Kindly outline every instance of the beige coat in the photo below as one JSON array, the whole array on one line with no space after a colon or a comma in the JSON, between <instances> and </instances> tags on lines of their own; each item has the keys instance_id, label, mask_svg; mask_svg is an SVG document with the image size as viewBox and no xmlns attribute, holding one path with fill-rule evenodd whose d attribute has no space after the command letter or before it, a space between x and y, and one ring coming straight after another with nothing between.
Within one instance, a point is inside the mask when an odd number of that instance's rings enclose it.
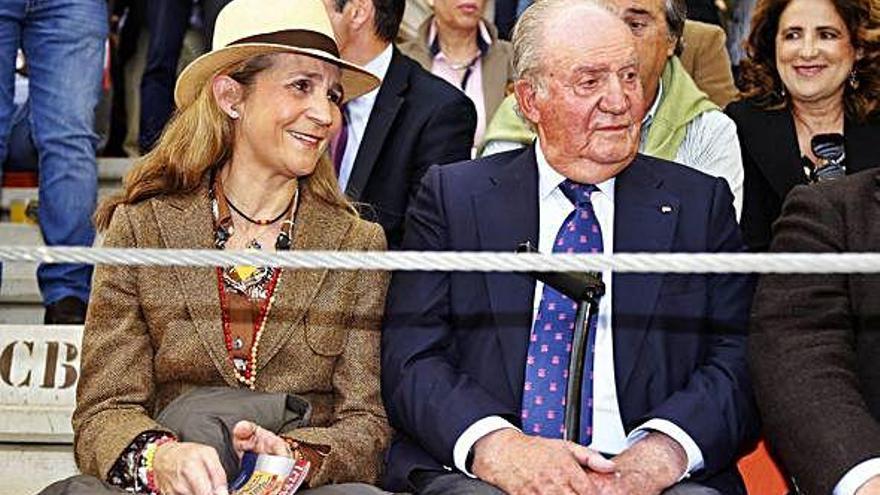
<instances>
[{"instance_id":1,"label":"beige coat","mask_svg":"<svg viewBox=\"0 0 880 495\"><path fill-rule=\"evenodd\" d=\"M512 44L507 41L498 39L496 27L487 21L485 21L493 42L481 61L481 71L486 119L486 124L490 123L495 112L507 93L508 83L512 82L513 72L512 68L513 52ZM400 44L398 49L415 60L430 73L433 63L427 42L430 25L433 17L429 17L421 25L415 38Z\"/></svg>"},{"instance_id":2,"label":"beige coat","mask_svg":"<svg viewBox=\"0 0 880 495\"><path fill-rule=\"evenodd\" d=\"M82 372L73 419L76 461L82 472L104 478L123 450L143 431L165 429L151 418L179 394L194 386L223 385L238 387L224 343L216 273L213 268L99 266L96 270L83 341ZM259 345L256 390L297 393L309 400L313 407L312 426L287 433L298 440L331 446L331 452L311 481L313 485L347 481L377 482L390 433L380 395L379 382L380 325L388 279L386 271L284 270L277 285L274 305ZM104 243L109 247L212 249L213 230L206 186L192 195L153 198L137 204L117 208ZM359 220L328 207L310 194L304 192L293 240L295 249L385 250L384 232L378 225Z\"/></svg>"},{"instance_id":3,"label":"beige coat","mask_svg":"<svg viewBox=\"0 0 880 495\"><path fill-rule=\"evenodd\" d=\"M683 35L684 50L679 57L685 69L690 75L699 88L715 103L722 108L738 97L738 91L734 83L729 55L726 48L726 36L723 30L718 26L691 20L686 20Z\"/></svg>"}]
</instances>

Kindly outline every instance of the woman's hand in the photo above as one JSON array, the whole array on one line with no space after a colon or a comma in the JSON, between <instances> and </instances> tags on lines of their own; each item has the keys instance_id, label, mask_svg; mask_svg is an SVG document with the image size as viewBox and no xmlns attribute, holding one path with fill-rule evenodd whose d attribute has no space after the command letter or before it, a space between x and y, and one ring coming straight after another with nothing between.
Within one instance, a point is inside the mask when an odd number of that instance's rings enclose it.
<instances>
[{"instance_id":1,"label":"woman's hand","mask_svg":"<svg viewBox=\"0 0 880 495\"><path fill-rule=\"evenodd\" d=\"M156 487L162 495L228 495L226 474L221 464L218 454L214 448L202 444L187 442L168 442L159 446L156 451L153 462L153 474Z\"/></svg>"},{"instance_id":2,"label":"woman's hand","mask_svg":"<svg viewBox=\"0 0 880 495\"><path fill-rule=\"evenodd\" d=\"M233 446L240 458L245 451L252 451L258 454L268 454L292 457L292 453L286 441L279 436L252 422L248 421L240 421L234 426L233 433Z\"/></svg>"}]
</instances>

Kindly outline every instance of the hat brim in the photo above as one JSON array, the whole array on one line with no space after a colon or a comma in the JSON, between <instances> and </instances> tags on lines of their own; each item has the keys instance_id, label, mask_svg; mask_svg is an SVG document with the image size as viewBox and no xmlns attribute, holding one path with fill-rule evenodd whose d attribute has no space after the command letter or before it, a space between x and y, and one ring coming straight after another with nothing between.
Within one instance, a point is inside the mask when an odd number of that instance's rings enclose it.
<instances>
[{"instance_id":1,"label":"hat brim","mask_svg":"<svg viewBox=\"0 0 880 495\"><path fill-rule=\"evenodd\" d=\"M380 79L357 65L350 63L321 50L295 47L270 43L245 43L226 47L203 54L187 66L177 79L175 90L175 102L178 108L182 108L192 103L202 89L218 72L232 65L259 55L277 53L292 53L316 58L340 67L341 71L340 83L343 88L345 102L367 93L378 87L381 83Z\"/></svg>"}]
</instances>

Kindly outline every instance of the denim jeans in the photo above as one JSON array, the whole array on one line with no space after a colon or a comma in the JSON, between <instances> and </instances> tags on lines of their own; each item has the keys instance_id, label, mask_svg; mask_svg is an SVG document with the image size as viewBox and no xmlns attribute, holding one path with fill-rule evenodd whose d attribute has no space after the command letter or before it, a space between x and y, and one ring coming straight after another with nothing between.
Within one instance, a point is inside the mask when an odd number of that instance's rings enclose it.
<instances>
[{"instance_id":1,"label":"denim jeans","mask_svg":"<svg viewBox=\"0 0 880 495\"><path fill-rule=\"evenodd\" d=\"M146 7L147 26L150 34L145 67L141 82L141 111L139 129L139 146L144 153L152 148L172 113L174 109L173 93L177 74L178 61L192 10L192 0L148 0Z\"/></svg>"},{"instance_id":2,"label":"denim jeans","mask_svg":"<svg viewBox=\"0 0 880 495\"><path fill-rule=\"evenodd\" d=\"M31 127L39 158L39 221L45 244L51 246L64 245L91 246L96 233L91 218L95 210L97 191L97 171L95 155L97 136L94 131L94 113L100 96L105 42L108 32L107 4L105 0L0 0L0 164L6 159L13 114L14 63L19 47L25 52L30 79ZM37 274L44 304L51 304L69 295L88 301L92 269L89 265L55 264L39 266Z\"/></svg>"}]
</instances>

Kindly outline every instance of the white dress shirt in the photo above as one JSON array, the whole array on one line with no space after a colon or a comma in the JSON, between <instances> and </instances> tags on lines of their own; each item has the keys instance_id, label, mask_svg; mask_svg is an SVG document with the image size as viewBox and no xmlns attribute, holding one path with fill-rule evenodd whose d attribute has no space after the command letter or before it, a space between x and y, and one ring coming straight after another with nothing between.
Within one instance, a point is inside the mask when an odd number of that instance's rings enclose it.
<instances>
[{"instance_id":1,"label":"white dress shirt","mask_svg":"<svg viewBox=\"0 0 880 495\"><path fill-rule=\"evenodd\" d=\"M714 177L720 177L726 180L733 194L737 220L739 220L742 208L744 175L741 152L735 123L721 111L713 110L699 115L688 123L685 137L678 149L673 161L695 169ZM643 152L646 142L646 137L658 108L663 89L661 80L654 102L642 121L639 151ZM483 156L489 155L523 147L523 143L508 141L490 141L483 150Z\"/></svg>"},{"instance_id":2,"label":"white dress shirt","mask_svg":"<svg viewBox=\"0 0 880 495\"><path fill-rule=\"evenodd\" d=\"M338 180L340 191L344 192L350 179L356 157L365 132L367 124L375 103L377 95L381 87L381 85L374 90L348 102L345 109L348 126L348 136L345 149L340 167ZM383 80L389 69L394 49L390 43L379 55L364 66L366 70Z\"/></svg>"},{"instance_id":3,"label":"white dress shirt","mask_svg":"<svg viewBox=\"0 0 880 495\"><path fill-rule=\"evenodd\" d=\"M832 493L834 495L854 495L859 488L872 478L876 476L880 476L880 458L873 458L862 462L848 471L835 486Z\"/></svg>"},{"instance_id":4,"label":"white dress shirt","mask_svg":"<svg viewBox=\"0 0 880 495\"><path fill-rule=\"evenodd\" d=\"M703 455L696 443L682 428L665 419L650 419L626 436L619 409L613 359L612 318L612 302L613 292L611 271L603 271L602 277L606 290L599 302L595 344L593 394L593 433L590 448L608 454L617 454L639 440L651 430L661 431L678 442L686 452L688 464L685 476L703 466ZM566 179L548 164L538 141L536 147L538 170L539 229L538 250L550 254L558 231L575 206L567 198L558 186ZM599 190L592 193L591 202L602 232L604 254L613 254L615 178L596 185ZM503 428L515 428L512 424L499 416L491 416L477 421L464 431L454 445L453 458L456 467L467 474L466 465L467 456L476 441L490 433ZM544 284L537 282L533 299L533 321L537 314Z\"/></svg>"}]
</instances>

